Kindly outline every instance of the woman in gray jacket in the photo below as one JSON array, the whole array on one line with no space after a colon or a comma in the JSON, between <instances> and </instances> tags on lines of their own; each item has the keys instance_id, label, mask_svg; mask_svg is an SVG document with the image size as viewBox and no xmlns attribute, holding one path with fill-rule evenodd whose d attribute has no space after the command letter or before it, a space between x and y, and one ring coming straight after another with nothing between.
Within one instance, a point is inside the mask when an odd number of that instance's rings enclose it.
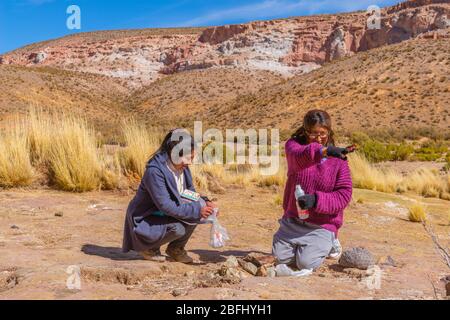
<instances>
[{"instance_id":1,"label":"woman in gray jacket","mask_svg":"<svg viewBox=\"0 0 450 320\"><path fill-rule=\"evenodd\" d=\"M146 169L136 194L128 206L124 228L123 249L124 253L133 250L138 252L146 259L156 261L165 261L165 256L161 255L160 247L168 243L166 254L176 261L190 264L193 260L188 255L184 248L187 243L200 219L209 217L216 206L206 197L201 197L195 191L189 166L192 162L194 155L194 141L192 137L186 130L176 129L169 132L164 139L160 147L152 156L146 165Z\"/></svg>"}]
</instances>

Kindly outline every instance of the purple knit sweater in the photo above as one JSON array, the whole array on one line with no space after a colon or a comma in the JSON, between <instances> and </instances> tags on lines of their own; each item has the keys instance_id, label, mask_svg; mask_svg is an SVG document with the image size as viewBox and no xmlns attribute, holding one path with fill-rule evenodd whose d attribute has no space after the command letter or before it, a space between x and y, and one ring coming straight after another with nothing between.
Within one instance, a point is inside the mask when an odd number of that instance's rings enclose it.
<instances>
[{"instance_id":1,"label":"purple knit sweater","mask_svg":"<svg viewBox=\"0 0 450 320\"><path fill-rule=\"evenodd\" d=\"M288 176L283 198L284 217L298 217L298 211L294 192L296 184L300 184L306 194L315 194L317 200L315 208L309 210L309 217L306 221L320 226L337 234L338 230L343 225L343 210L349 204L352 194L352 182L348 162L340 159L330 157L325 159L322 155L321 150L323 146L316 142L306 145L302 145L290 138L285 145L285 150L288 167Z\"/></svg>"}]
</instances>

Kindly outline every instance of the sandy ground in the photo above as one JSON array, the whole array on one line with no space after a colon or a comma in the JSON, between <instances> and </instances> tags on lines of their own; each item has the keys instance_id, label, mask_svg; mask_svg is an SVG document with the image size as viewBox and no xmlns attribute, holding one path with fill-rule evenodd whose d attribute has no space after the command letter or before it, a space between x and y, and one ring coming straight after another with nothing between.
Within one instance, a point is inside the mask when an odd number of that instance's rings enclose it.
<instances>
[{"instance_id":1,"label":"sandy ground","mask_svg":"<svg viewBox=\"0 0 450 320\"><path fill-rule=\"evenodd\" d=\"M187 248L197 262L192 266L173 262L159 263L142 260L135 252L123 254L121 248L124 214L132 194L113 192L98 192L75 194L49 190L9 190L0 192L0 299L434 299L443 297L441 278L450 274L449 269L421 224L409 222L404 207L417 200L427 204L430 222L442 245L448 247L450 241L449 210L448 201L421 198L411 195L390 195L358 189L354 190L354 201L345 213L345 222L339 236L344 247L365 246L379 259L391 255L397 266L380 265L382 283L378 289L367 285L370 278L362 271L340 269L335 260L329 260L311 276L304 278L273 278L248 276L237 284L221 283L200 286L198 280L210 271L219 269L228 256L244 256L250 252L270 253L272 235L276 231L282 210L274 201L274 191L270 189L249 189L229 188L225 194L217 195L222 214L220 220L233 238L224 249L213 249L208 246L209 226L203 224L197 228ZM67 289L68 269L69 265L81 268L81 290Z\"/></svg>"}]
</instances>

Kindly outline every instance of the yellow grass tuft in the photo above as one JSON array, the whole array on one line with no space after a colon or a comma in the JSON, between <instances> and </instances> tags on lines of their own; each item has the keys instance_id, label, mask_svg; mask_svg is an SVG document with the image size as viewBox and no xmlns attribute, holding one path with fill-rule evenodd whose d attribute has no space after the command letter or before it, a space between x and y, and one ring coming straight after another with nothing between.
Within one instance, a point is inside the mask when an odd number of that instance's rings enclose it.
<instances>
[{"instance_id":1,"label":"yellow grass tuft","mask_svg":"<svg viewBox=\"0 0 450 320\"><path fill-rule=\"evenodd\" d=\"M421 195L428 197L438 197L445 192L446 192L447 186L444 180L440 177L439 173L433 170L425 168L421 168L413 172L407 176L404 180L404 184L407 189L415 192Z\"/></svg>"},{"instance_id":2,"label":"yellow grass tuft","mask_svg":"<svg viewBox=\"0 0 450 320\"><path fill-rule=\"evenodd\" d=\"M197 189L205 191L208 191L208 182L207 177L202 170L203 165L193 165L189 167L192 175L194 185Z\"/></svg>"},{"instance_id":3,"label":"yellow grass tuft","mask_svg":"<svg viewBox=\"0 0 450 320\"><path fill-rule=\"evenodd\" d=\"M113 190L121 187L121 183L123 179L122 170L120 164L119 154L116 151L112 154L108 154L104 151L100 153L101 169L101 188L105 190Z\"/></svg>"},{"instance_id":4,"label":"yellow grass tuft","mask_svg":"<svg viewBox=\"0 0 450 320\"><path fill-rule=\"evenodd\" d=\"M43 164L49 160L49 158L54 140L58 133L56 132L57 127L62 127L59 123L62 118L62 115L59 120L54 115L53 117L44 113L41 109L30 108L29 114L26 122L29 142L30 154L33 165Z\"/></svg>"},{"instance_id":5,"label":"yellow grass tuft","mask_svg":"<svg viewBox=\"0 0 450 320\"><path fill-rule=\"evenodd\" d=\"M13 130L5 133L0 136L0 186L9 188L10 187L28 186L33 182L35 175L31 162L28 149L28 143L27 138L21 127L16 126Z\"/></svg>"},{"instance_id":6,"label":"yellow grass tuft","mask_svg":"<svg viewBox=\"0 0 450 320\"><path fill-rule=\"evenodd\" d=\"M426 214L425 209L422 204L415 204L409 207L409 220L413 222L426 222L427 218Z\"/></svg>"},{"instance_id":7,"label":"yellow grass tuft","mask_svg":"<svg viewBox=\"0 0 450 320\"><path fill-rule=\"evenodd\" d=\"M53 140L48 158L51 179L52 179L56 186L63 190L78 192L90 191L101 187L101 163L97 151L97 145L94 132L89 129L85 121L79 118L71 116L65 116L57 121L55 136Z\"/></svg>"},{"instance_id":8,"label":"yellow grass tuft","mask_svg":"<svg viewBox=\"0 0 450 320\"><path fill-rule=\"evenodd\" d=\"M144 173L146 164L150 157L158 148L162 139L161 135L154 130L150 131L136 121L134 120L124 121L122 125L122 130L123 136L126 146L123 150L120 151L120 162L125 174L131 175L136 174L140 177L142 177Z\"/></svg>"},{"instance_id":9,"label":"yellow grass tuft","mask_svg":"<svg viewBox=\"0 0 450 320\"><path fill-rule=\"evenodd\" d=\"M378 191L391 193L396 191L402 179L400 175L392 171L383 171L374 167L368 161L363 155L359 153L349 155L349 164L351 171L352 179L354 187Z\"/></svg>"},{"instance_id":10,"label":"yellow grass tuft","mask_svg":"<svg viewBox=\"0 0 450 320\"><path fill-rule=\"evenodd\" d=\"M277 206L281 206L283 202L283 195L279 194L276 194L273 199L273 203Z\"/></svg>"}]
</instances>

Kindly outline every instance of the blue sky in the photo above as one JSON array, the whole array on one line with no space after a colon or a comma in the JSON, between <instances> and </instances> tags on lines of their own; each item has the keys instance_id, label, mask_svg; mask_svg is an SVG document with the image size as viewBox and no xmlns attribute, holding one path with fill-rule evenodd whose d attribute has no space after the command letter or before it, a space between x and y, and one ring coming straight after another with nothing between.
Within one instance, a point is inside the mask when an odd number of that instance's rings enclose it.
<instances>
[{"instance_id":1,"label":"blue sky","mask_svg":"<svg viewBox=\"0 0 450 320\"><path fill-rule=\"evenodd\" d=\"M51 39L74 33L101 30L165 27L198 26L208 26L239 23L255 20L278 18L293 16L366 10L369 5L376 5L383 7L397 3L400 0L337 0L333 1L329 0L175 0L171 1L153 0L42 0L0 0L0 54L28 44ZM66 21L69 16L65 11L69 5L78 5L81 10L81 30L69 30L66 26Z\"/></svg>"}]
</instances>

